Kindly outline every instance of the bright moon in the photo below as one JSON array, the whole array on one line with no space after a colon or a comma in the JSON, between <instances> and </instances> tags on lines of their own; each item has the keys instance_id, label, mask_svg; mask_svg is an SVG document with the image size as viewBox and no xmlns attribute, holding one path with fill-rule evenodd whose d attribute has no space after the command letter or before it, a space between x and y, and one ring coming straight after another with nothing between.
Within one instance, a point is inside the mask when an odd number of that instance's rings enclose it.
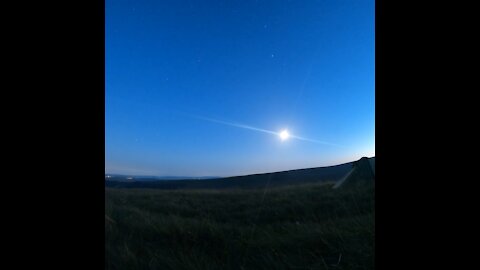
<instances>
[{"instance_id":1,"label":"bright moon","mask_svg":"<svg viewBox=\"0 0 480 270\"><path fill-rule=\"evenodd\" d=\"M280 132L279 135L282 141L283 141L287 140L290 136L287 130L284 130Z\"/></svg>"}]
</instances>

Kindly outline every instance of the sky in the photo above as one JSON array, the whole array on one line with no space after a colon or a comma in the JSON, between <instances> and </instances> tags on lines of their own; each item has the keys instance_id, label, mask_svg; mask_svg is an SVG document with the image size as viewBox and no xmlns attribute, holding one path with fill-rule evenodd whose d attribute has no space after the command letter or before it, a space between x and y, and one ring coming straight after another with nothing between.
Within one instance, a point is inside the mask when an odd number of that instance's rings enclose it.
<instances>
[{"instance_id":1,"label":"sky","mask_svg":"<svg viewBox=\"0 0 480 270\"><path fill-rule=\"evenodd\" d=\"M236 0L211 1L199 0L146 1L106 0L105 72L105 172L111 174L178 176L228 176L335 165L375 155L375 65L374 0L349 0L288 1ZM286 129L291 136L283 141L278 134Z\"/></svg>"}]
</instances>

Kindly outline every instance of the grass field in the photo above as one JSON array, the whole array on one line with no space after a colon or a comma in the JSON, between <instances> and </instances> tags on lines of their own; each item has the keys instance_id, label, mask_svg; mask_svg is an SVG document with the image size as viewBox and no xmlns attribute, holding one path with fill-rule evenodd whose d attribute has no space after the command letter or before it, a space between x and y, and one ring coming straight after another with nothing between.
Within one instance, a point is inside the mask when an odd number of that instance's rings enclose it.
<instances>
[{"instance_id":1,"label":"grass field","mask_svg":"<svg viewBox=\"0 0 480 270\"><path fill-rule=\"evenodd\" d=\"M249 190L183 190L127 189L106 188L105 200L105 269L374 269L374 243L375 233L374 186L369 184L347 188L332 190L330 184L307 184L296 186Z\"/></svg>"}]
</instances>

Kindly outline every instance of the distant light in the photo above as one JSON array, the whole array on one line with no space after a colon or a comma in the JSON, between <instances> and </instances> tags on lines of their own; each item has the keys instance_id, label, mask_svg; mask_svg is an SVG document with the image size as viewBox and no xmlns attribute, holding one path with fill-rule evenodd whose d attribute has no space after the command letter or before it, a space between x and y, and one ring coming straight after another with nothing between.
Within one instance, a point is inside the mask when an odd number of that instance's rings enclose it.
<instances>
[{"instance_id":1,"label":"distant light","mask_svg":"<svg viewBox=\"0 0 480 270\"><path fill-rule=\"evenodd\" d=\"M284 131L281 131L279 135L281 140L283 141L287 140L290 136L287 130L282 130Z\"/></svg>"}]
</instances>

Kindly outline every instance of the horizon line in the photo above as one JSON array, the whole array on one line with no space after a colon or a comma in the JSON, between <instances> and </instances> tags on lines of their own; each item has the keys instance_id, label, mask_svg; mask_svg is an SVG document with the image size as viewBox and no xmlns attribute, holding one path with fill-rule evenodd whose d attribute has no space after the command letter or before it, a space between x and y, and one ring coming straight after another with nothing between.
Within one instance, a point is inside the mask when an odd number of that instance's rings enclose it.
<instances>
[{"instance_id":1,"label":"horizon line","mask_svg":"<svg viewBox=\"0 0 480 270\"><path fill-rule=\"evenodd\" d=\"M159 177L192 178L222 178L239 177L243 176L256 175L274 173L293 171L298 170L302 170L318 168L331 167L342 165L354 162L359 160L364 157L369 158L367 159L375 158L375 155L370 157L366 156L362 156L362 157L354 160L340 163L331 165L327 165L314 167L309 167L293 169L275 171L265 172L250 173L246 174L231 175L219 176L221 175L215 176L211 175L191 176L187 176L165 175L150 175L146 174L142 175L138 174L138 175L133 174L113 173L107 173L105 172L104 176L110 175L133 177Z\"/></svg>"}]
</instances>

